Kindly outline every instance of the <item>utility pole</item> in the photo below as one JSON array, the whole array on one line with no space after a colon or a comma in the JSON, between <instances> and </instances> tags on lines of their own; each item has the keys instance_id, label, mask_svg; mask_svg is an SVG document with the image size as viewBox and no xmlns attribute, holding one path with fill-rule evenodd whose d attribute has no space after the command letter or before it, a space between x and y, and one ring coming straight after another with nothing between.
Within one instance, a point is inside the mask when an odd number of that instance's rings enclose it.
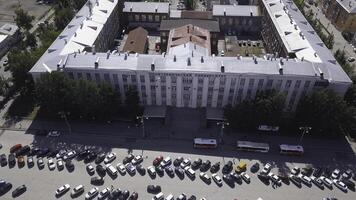
<instances>
[{"instance_id":1,"label":"utility pole","mask_svg":"<svg viewBox=\"0 0 356 200\"><path fill-rule=\"evenodd\" d=\"M229 123L227 122L221 121L223 122L217 122L217 126L221 126L220 135L220 136L219 140L222 145L223 143L224 130L225 126L229 126Z\"/></svg>"},{"instance_id":2,"label":"utility pole","mask_svg":"<svg viewBox=\"0 0 356 200\"><path fill-rule=\"evenodd\" d=\"M147 121L148 117L144 116L137 116L136 118L138 121L139 119L142 126L142 137L145 138L146 137L145 133L145 129L144 120L146 119Z\"/></svg>"},{"instance_id":3,"label":"utility pole","mask_svg":"<svg viewBox=\"0 0 356 200\"><path fill-rule=\"evenodd\" d=\"M307 134L311 131L312 127L309 127L305 126L303 127L299 127L299 129L301 132L301 136L299 142L300 143L301 143L305 134L307 133Z\"/></svg>"}]
</instances>

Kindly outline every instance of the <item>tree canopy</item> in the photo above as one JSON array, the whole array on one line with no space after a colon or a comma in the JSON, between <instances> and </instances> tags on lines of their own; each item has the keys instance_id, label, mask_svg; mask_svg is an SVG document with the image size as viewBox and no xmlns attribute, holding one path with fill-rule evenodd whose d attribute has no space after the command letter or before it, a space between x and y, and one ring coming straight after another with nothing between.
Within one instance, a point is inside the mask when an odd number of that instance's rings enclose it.
<instances>
[{"instance_id":1,"label":"tree canopy","mask_svg":"<svg viewBox=\"0 0 356 200\"><path fill-rule=\"evenodd\" d=\"M33 27L32 24L31 24L34 19L34 16L31 16L25 11L20 7L15 10L16 17L15 15L15 21L18 27L27 31L31 29Z\"/></svg>"}]
</instances>

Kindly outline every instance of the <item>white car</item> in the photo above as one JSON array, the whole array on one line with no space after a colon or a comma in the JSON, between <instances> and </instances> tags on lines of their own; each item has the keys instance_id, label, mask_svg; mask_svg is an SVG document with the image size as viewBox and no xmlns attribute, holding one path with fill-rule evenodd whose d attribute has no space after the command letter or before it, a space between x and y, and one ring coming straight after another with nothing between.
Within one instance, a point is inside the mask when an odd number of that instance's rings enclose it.
<instances>
[{"instance_id":1,"label":"white car","mask_svg":"<svg viewBox=\"0 0 356 200\"><path fill-rule=\"evenodd\" d=\"M124 165L122 163L118 163L116 167L117 167L118 171L122 174L125 174L126 173L126 169Z\"/></svg>"},{"instance_id":2,"label":"white car","mask_svg":"<svg viewBox=\"0 0 356 200\"><path fill-rule=\"evenodd\" d=\"M189 159L184 159L180 165L180 166L183 170L185 167L190 165L191 163L190 159L188 158Z\"/></svg>"},{"instance_id":3,"label":"white car","mask_svg":"<svg viewBox=\"0 0 356 200\"><path fill-rule=\"evenodd\" d=\"M270 163L266 163L262 171L261 172L261 173L268 174L272 168L272 165Z\"/></svg>"},{"instance_id":4,"label":"white car","mask_svg":"<svg viewBox=\"0 0 356 200\"><path fill-rule=\"evenodd\" d=\"M184 169L187 175L189 175L191 177L195 177L195 172L191 167L187 166L184 168Z\"/></svg>"},{"instance_id":5,"label":"white car","mask_svg":"<svg viewBox=\"0 0 356 200\"><path fill-rule=\"evenodd\" d=\"M98 196L98 188L96 187L92 188L85 196L85 198L86 200L94 198L97 194Z\"/></svg>"},{"instance_id":6,"label":"white car","mask_svg":"<svg viewBox=\"0 0 356 200\"><path fill-rule=\"evenodd\" d=\"M347 185L346 187L345 183L342 182L342 181L334 179L333 182L338 188L344 191L347 191Z\"/></svg>"},{"instance_id":7,"label":"white car","mask_svg":"<svg viewBox=\"0 0 356 200\"><path fill-rule=\"evenodd\" d=\"M356 60L355 57L350 57L346 60L349 62L354 62Z\"/></svg>"},{"instance_id":8,"label":"white car","mask_svg":"<svg viewBox=\"0 0 356 200\"><path fill-rule=\"evenodd\" d=\"M172 162L171 158L170 157L166 157L161 163L162 164L160 164L162 168L163 168L171 164Z\"/></svg>"},{"instance_id":9,"label":"white car","mask_svg":"<svg viewBox=\"0 0 356 200\"><path fill-rule=\"evenodd\" d=\"M329 178L322 176L320 178L323 182L324 184L330 188L331 188L333 183Z\"/></svg>"},{"instance_id":10,"label":"white car","mask_svg":"<svg viewBox=\"0 0 356 200\"><path fill-rule=\"evenodd\" d=\"M125 166L127 172L131 174L134 174L136 172L136 168L130 163L127 163Z\"/></svg>"},{"instance_id":11,"label":"white car","mask_svg":"<svg viewBox=\"0 0 356 200\"><path fill-rule=\"evenodd\" d=\"M298 175L300 171L300 168L297 166L293 167L293 169L291 170L291 174L296 175Z\"/></svg>"},{"instance_id":12,"label":"white car","mask_svg":"<svg viewBox=\"0 0 356 200\"><path fill-rule=\"evenodd\" d=\"M210 182L211 180L211 179L205 172L201 172L199 175L202 180L206 182Z\"/></svg>"},{"instance_id":13,"label":"white car","mask_svg":"<svg viewBox=\"0 0 356 200\"><path fill-rule=\"evenodd\" d=\"M60 170L64 169L64 163L62 159L58 159L57 162L57 166L58 170Z\"/></svg>"},{"instance_id":14,"label":"white car","mask_svg":"<svg viewBox=\"0 0 356 200\"><path fill-rule=\"evenodd\" d=\"M165 199L166 200L174 200L174 198L173 194L169 194Z\"/></svg>"},{"instance_id":15,"label":"white car","mask_svg":"<svg viewBox=\"0 0 356 200\"><path fill-rule=\"evenodd\" d=\"M74 158L76 155L76 151L70 151L66 153L63 157L64 160L66 160Z\"/></svg>"},{"instance_id":16,"label":"white car","mask_svg":"<svg viewBox=\"0 0 356 200\"><path fill-rule=\"evenodd\" d=\"M152 200L163 200L164 198L164 194L161 192L159 193L152 198Z\"/></svg>"},{"instance_id":17,"label":"white car","mask_svg":"<svg viewBox=\"0 0 356 200\"><path fill-rule=\"evenodd\" d=\"M147 169L148 173L152 176L155 176L156 174L155 167L153 166L149 166Z\"/></svg>"},{"instance_id":18,"label":"white car","mask_svg":"<svg viewBox=\"0 0 356 200\"><path fill-rule=\"evenodd\" d=\"M116 153L112 152L111 152L108 154L107 155L104 160L105 165L106 164L111 162L116 159Z\"/></svg>"},{"instance_id":19,"label":"white car","mask_svg":"<svg viewBox=\"0 0 356 200\"><path fill-rule=\"evenodd\" d=\"M59 137L60 136L60 132L58 131L49 131L48 135L46 136L49 137Z\"/></svg>"},{"instance_id":20,"label":"white car","mask_svg":"<svg viewBox=\"0 0 356 200\"><path fill-rule=\"evenodd\" d=\"M70 188L70 185L68 184L66 184L60 187L56 190L55 195L58 196L62 195L67 192Z\"/></svg>"},{"instance_id":21,"label":"white car","mask_svg":"<svg viewBox=\"0 0 356 200\"><path fill-rule=\"evenodd\" d=\"M79 185L73 189L71 193L71 196L74 197L79 195L80 194L84 192L84 186L83 185Z\"/></svg>"},{"instance_id":22,"label":"white car","mask_svg":"<svg viewBox=\"0 0 356 200\"><path fill-rule=\"evenodd\" d=\"M106 188L102 190L99 194L98 199L105 199L110 193L110 188Z\"/></svg>"},{"instance_id":23,"label":"white car","mask_svg":"<svg viewBox=\"0 0 356 200\"><path fill-rule=\"evenodd\" d=\"M134 158L131 162L133 165L136 165L142 162L143 161L143 157L140 155L136 156Z\"/></svg>"},{"instance_id":24,"label":"white car","mask_svg":"<svg viewBox=\"0 0 356 200\"><path fill-rule=\"evenodd\" d=\"M268 175L273 182L279 185L281 185L282 182L280 178L276 175L271 172L268 174Z\"/></svg>"},{"instance_id":25,"label":"white car","mask_svg":"<svg viewBox=\"0 0 356 200\"><path fill-rule=\"evenodd\" d=\"M250 177L246 172L242 172L241 175L242 179L246 180L244 181L246 182L250 182Z\"/></svg>"},{"instance_id":26,"label":"white car","mask_svg":"<svg viewBox=\"0 0 356 200\"><path fill-rule=\"evenodd\" d=\"M340 175L340 170L339 169L335 169L332 173L331 177L334 179L338 179L338 178Z\"/></svg>"},{"instance_id":27,"label":"white car","mask_svg":"<svg viewBox=\"0 0 356 200\"><path fill-rule=\"evenodd\" d=\"M48 167L50 170L54 170L56 165L53 160L54 159L49 159L48 162Z\"/></svg>"},{"instance_id":28,"label":"white car","mask_svg":"<svg viewBox=\"0 0 356 200\"><path fill-rule=\"evenodd\" d=\"M219 176L215 173L216 174L212 174L212 178L217 185L221 186L222 184L222 179L219 177L221 176Z\"/></svg>"},{"instance_id":29,"label":"white car","mask_svg":"<svg viewBox=\"0 0 356 200\"><path fill-rule=\"evenodd\" d=\"M311 178L302 174L299 174L298 176L305 184L310 185L311 185L312 182Z\"/></svg>"},{"instance_id":30,"label":"white car","mask_svg":"<svg viewBox=\"0 0 356 200\"><path fill-rule=\"evenodd\" d=\"M117 169L110 164L107 164L106 167L107 172L113 176L116 176L118 172Z\"/></svg>"},{"instance_id":31,"label":"white car","mask_svg":"<svg viewBox=\"0 0 356 200\"><path fill-rule=\"evenodd\" d=\"M89 163L86 167L87 171L89 174L93 174L95 171L94 167L90 164Z\"/></svg>"}]
</instances>

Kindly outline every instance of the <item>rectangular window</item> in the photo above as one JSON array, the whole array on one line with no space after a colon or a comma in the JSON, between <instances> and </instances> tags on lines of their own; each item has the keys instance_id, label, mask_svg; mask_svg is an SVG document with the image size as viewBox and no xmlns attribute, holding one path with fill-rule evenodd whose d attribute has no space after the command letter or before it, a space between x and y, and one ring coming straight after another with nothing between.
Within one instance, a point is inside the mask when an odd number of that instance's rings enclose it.
<instances>
[{"instance_id":1,"label":"rectangular window","mask_svg":"<svg viewBox=\"0 0 356 200\"><path fill-rule=\"evenodd\" d=\"M310 85L311 81L306 81L304 85L304 88L308 88Z\"/></svg>"},{"instance_id":2,"label":"rectangular window","mask_svg":"<svg viewBox=\"0 0 356 200\"><path fill-rule=\"evenodd\" d=\"M86 76L87 80L91 81L92 80L91 75L90 73L86 73Z\"/></svg>"},{"instance_id":3,"label":"rectangular window","mask_svg":"<svg viewBox=\"0 0 356 200\"><path fill-rule=\"evenodd\" d=\"M99 73L95 73L95 78L96 82L100 82L101 81L100 76L100 74Z\"/></svg>"},{"instance_id":4,"label":"rectangular window","mask_svg":"<svg viewBox=\"0 0 356 200\"><path fill-rule=\"evenodd\" d=\"M199 78L198 81L199 84L203 84L203 78Z\"/></svg>"},{"instance_id":5,"label":"rectangular window","mask_svg":"<svg viewBox=\"0 0 356 200\"><path fill-rule=\"evenodd\" d=\"M159 15L155 15L155 22L159 22L160 20L160 16Z\"/></svg>"},{"instance_id":6,"label":"rectangular window","mask_svg":"<svg viewBox=\"0 0 356 200\"><path fill-rule=\"evenodd\" d=\"M73 72L68 72L68 74L69 78L74 79L74 77Z\"/></svg>"},{"instance_id":7,"label":"rectangular window","mask_svg":"<svg viewBox=\"0 0 356 200\"><path fill-rule=\"evenodd\" d=\"M202 87L198 87L198 92L200 92L204 89Z\"/></svg>"},{"instance_id":8,"label":"rectangular window","mask_svg":"<svg viewBox=\"0 0 356 200\"><path fill-rule=\"evenodd\" d=\"M127 75L122 75L123 81L123 82L127 82Z\"/></svg>"},{"instance_id":9,"label":"rectangular window","mask_svg":"<svg viewBox=\"0 0 356 200\"><path fill-rule=\"evenodd\" d=\"M291 82L291 80L287 80L285 87L286 88L290 88L292 80Z\"/></svg>"},{"instance_id":10,"label":"rectangular window","mask_svg":"<svg viewBox=\"0 0 356 200\"><path fill-rule=\"evenodd\" d=\"M140 75L140 82L143 83L145 82L145 76L144 75Z\"/></svg>"},{"instance_id":11,"label":"rectangular window","mask_svg":"<svg viewBox=\"0 0 356 200\"><path fill-rule=\"evenodd\" d=\"M297 80L295 86L295 88L299 88L301 83L301 80Z\"/></svg>"},{"instance_id":12,"label":"rectangular window","mask_svg":"<svg viewBox=\"0 0 356 200\"><path fill-rule=\"evenodd\" d=\"M172 83L176 83L177 79L177 77L175 76L171 76L171 79Z\"/></svg>"},{"instance_id":13,"label":"rectangular window","mask_svg":"<svg viewBox=\"0 0 356 200\"><path fill-rule=\"evenodd\" d=\"M104 80L109 83L110 83L110 78L108 73L105 73L104 76Z\"/></svg>"},{"instance_id":14,"label":"rectangular window","mask_svg":"<svg viewBox=\"0 0 356 200\"><path fill-rule=\"evenodd\" d=\"M142 91L146 90L146 89L145 85L141 85L141 89Z\"/></svg>"},{"instance_id":15,"label":"rectangular window","mask_svg":"<svg viewBox=\"0 0 356 200\"><path fill-rule=\"evenodd\" d=\"M142 14L144 15L141 15L141 19L143 22L147 21L147 17L146 14Z\"/></svg>"},{"instance_id":16,"label":"rectangular window","mask_svg":"<svg viewBox=\"0 0 356 200\"><path fill-rule=\"evenodd\" d=\"M155 86L153 85L151 85L151 90L155 90Z\"/></svg>"},{"instance_id":17,"label":"rectangular window","mask_svg":"<svg viewBox=\"0 0 356 200\"><path fill-rule=\"evenodd\" d=\"M131 80L134 84L136 81L136 76L135 75L131 75Z\"/></svg>"},{"instance_id":18,"label":"rectangular window","mask_svg":"<svg viewBox=\"0 0 356 200\"><path fill-rule=\"evenodd\" d=\"M253 87L254 83L254 79L249 79L249 86L250 88Z\"/></svg>"},{"instance_id":19,"label":"rectangular window","mask_svg":"<svg viewBox=\"0 0 356 200\"><path fill-rule=\"evenodd\" d=\"M148 21L151 22L153 21L153 15L149 14L151 15L148 15Z\"/></svg>"},{"instance_id":20,"label":"rectangular window","mask_svg":"<svg viewBox=\"0 0 356 200\"><path fill-rule=\"evenodd\" d=\"M80 79L82 78L82 73L77 73L77 78Z\"/></svg>"},{"instance_id":21,"label":"rectangular window","mask_svg":"<svg viewBox=\"0 0 356 200\"><path fill-rule=\"evenodd\" d=\"M269 88L271 88L273 83L273 80L268 80L267 83L266 87Z\"/></svg>"},{"instance_id":22,"label":"rectangular window","mask_svg":"<svg viewBox=\"0 0 356 200\"><path fill-rule=\"evenodd\" d=\"M162 75L160 77L162 83L165 83L166 81L166 76Z\"/></svg>"},{"instance_id":23,"label":"rectangular window","mask_svg":"<svg viewBox=\"0 0 356 200\"><path fill-rule=\"evenodd\" d=\"M258 86L258 88L262 88L264 81L264 79L259 79Z\"/></svg>"},{"instance_id":24,"label":"rectangular window","mask_svg":"<svg viewBox=\"0 0 356 200\"><path fill-rule=\"evenodd\" d=\"M245 79L243 77L240 81L240 86L243 87L245 83Z\"/></svg>"}]
</instances>

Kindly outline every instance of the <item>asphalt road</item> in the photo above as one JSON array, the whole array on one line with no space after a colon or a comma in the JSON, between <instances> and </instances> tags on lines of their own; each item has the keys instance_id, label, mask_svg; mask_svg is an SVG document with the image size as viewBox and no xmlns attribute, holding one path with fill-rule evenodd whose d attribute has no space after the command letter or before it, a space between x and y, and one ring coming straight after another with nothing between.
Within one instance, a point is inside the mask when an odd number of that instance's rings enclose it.
<instances>
[{"instance_id":1,"label":"asphalt road","mask_svg":"<svg viewBox=\"0 0 356 200\"><path fill-rule=\"evenodd\" d=\"M267 160L271 161L282 170L295 165L303 167L302 160L296 159L298 163L292 162L284 162L283 156L257 153L240 153L233 149L225 148L221 148L214 150L194 150L190 142L184 141L148 140L149 141L131 140L129 141L111 136L110 138L103 136L101 137L78 135L71 136L71 143L67 140L69 136L62 136L57 139L39 138L35 138L31 135L15 131L5 131L0 140L3 146L0 153L7 153L10 146L17 143L28 144L32 143L42 146L47 145L64 146L79 149L85 145L91 148L98 148L104 151L115 151L119 157L113 162L115 165L122 160L129 150L137 155L141 155L145 158L143 166L147 167L152 164L152 160L159 155L168 156L175 158L179 156L188 157L194 160L199 157L204 160L208 159L213 163L219 161L223 163L229 160L237 162L242 158L248 165L248 169L255 161L263 163ZM356 193L351 191L345 193L335 187L331 190L327 189L321 190L314 185L310 188L304 185L300 189L291 183L290 185L283 185L275 189L270 184L266 185L259 180L256 175L247 170L251 178L251 183L247 185L244 181L241 185L235 184L234 188L225 184L219 188L213 181L209 186L198 177L194 180L189 179L187 176L182 180L177 177L171 178L165 174L162 178L158 176L152 180L148 175L142 176L138 174L131 176L127 174L124 176L120 175L114 179L106 175L104 185L98 187L101 190L112 185L117 188L126 189L131 192L136 191L139 195L139 199L151 199L153 195L146 192L147 185L152 184L157 184L162 187L163 193L167 195L171 193L176 197L183 192L189 195L193 194L199 198L205 197L209 200L234 199L257 199L259 196L266 200L270 199L277 200L293 199L314 200L324 197L336 197L343 200L350 200L356 198ZM60 171L56 169L53 171L49 171L46 165L45 169L39 170L36 166L30 169L26 166L20 169L16 166L10 170L8 166L4 167L0 167L0 178L12 182L14 188L25 183L29 191L17 198L26 200L33 199L46 200L51 199L55 199L54 194L55 190L60 186L67 183L71 185L71 188L83 183L86 193L93 187L90 183L90 177L87 173L83 162L74 161L75 166L75 170L71 173L66 170ZM0 198L1 199L11 199L11 191ZM69 192L59 199L70 199ZM277 173L278 169L274 167L273 171ZM83 195L77 199L84 199ZM103 146L97 146L94 144L100 144ZM283 161L283 166L280 165Z\"/></svg>"}]
</instances>

